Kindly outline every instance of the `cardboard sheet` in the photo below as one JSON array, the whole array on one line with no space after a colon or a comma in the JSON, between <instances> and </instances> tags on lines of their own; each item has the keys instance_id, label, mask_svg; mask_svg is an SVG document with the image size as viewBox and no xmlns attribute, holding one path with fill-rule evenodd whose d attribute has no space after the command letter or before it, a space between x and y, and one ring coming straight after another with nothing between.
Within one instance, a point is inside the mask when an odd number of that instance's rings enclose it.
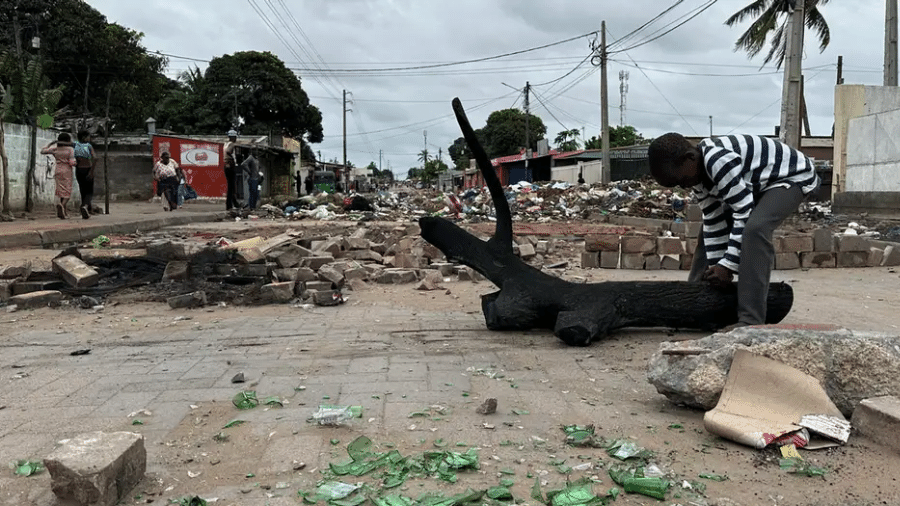
<instances>
[{"instance_id":1,"label":"cardboard sheet","mask_svg":"<svg viewBox=\"0 0 900 506\"><path fill-rule=\"evenodd\" d=\"M763 448L785 434L793 433L802 429L798 424L804 415L826 415L846 420L816 379L794 368L777 361L743 350L736 350L723 391L716 407L704 415L704 423L707 430L722 437L756 448Z\"/></svg>"}]
</instances>

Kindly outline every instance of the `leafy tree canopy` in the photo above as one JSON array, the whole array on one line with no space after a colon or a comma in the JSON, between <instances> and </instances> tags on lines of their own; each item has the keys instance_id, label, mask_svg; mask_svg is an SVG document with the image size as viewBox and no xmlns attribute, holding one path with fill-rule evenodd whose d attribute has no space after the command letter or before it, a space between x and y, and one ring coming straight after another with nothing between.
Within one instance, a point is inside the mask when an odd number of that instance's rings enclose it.
<instances>
[{"instance_id":1,"label":"leafy tree canopy","mask_svg":"<svg viewBox=\"0 0 900 506\"><path fill-rule=\"evenodd\" d=\"M492 112L489 116L484 128L480 129L479 139L483 142L485 150L490 158L510 155L520 153L520 148L525 146L526 128L526 114L518 109L506 109ZM546 134L546 128L542 121L539 117L529 114L529 127L530 149L536 150L537 140L544 138Z\"/></svg>"},{"instance_id":2,"label":"leafy tree canopy","mask_svg":"<svg viewBox=\"0 0 900 506\"><path fill-rule=\"evenodd\" d=\"M771 34L770 48L764 60L763 65L767 64L774 60L777 68L781 67L785 58L788 34L788 26L793 0L755 0L725 20L726 25L733 26L748 18L755 18L749 27L737 40L734 49L736 51L746 51L749 58L755 57L765 46ZM804 25L815 32L819 43L820 52L824 51L830 43L830 28L817 6L825 4L830 0L804 0Z\"/></svg>"},{"instance_id":3,"label":"leafy tree canopy","mask_svg":"<svg viewBox=\"0 0 900 506\"><path fill-rule=\"evenodd\" d=\"M167 62L165 57L149 54L141 44L142 34L114 23L108 23L105 16L82 0L0 0L0 44L10 49L26 65L31 58L40 58L51 88L61 87L60 107L66 108L70 116L79 116L85 113L85 94L87 98L87 112L94 115L104 115L107 93L111 89L110 100L111 114L124 129L144 129L144 121L153 111L156 103L163 94L167 80L162 74ZM40 49L32 48L32 37L40 36ZM8 83L12 76L4 72L0 79ZM17 41L22 53L17 54ZM17 40L16 26L19 30Z\"/></svg>"},{"instance_id":4,"label":"leafy tree canopy","mask_svg":"<svg viewBox=\"0 0 900 506\"><path fill-rule=\"evenodd\" d=\"M448 148L449 155L454 164L454 170L466 170L469 166L469 162L473 157L472 153L463 137L458 137Z\"/></svg>"},{"instance_id":5,"label":"leafy tree canopy","mask_svg":"<svg viewBox=\"0 0 900 506\"><path fill-rule=\"evenodd\" d=\"M647 140L632 126L626 125L615 127L610 127L610 147L612 148L644 144ZM585 149L602 149L602 143L599 136L595 136L585 141Z\"/></svg>"}]
</instances>

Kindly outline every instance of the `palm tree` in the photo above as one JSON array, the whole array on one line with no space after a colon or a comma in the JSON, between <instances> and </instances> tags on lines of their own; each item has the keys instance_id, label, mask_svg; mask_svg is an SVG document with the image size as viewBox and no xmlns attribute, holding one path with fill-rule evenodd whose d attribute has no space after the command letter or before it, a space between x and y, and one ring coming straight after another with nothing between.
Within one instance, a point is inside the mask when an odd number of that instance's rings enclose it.
<instances>
[{"instance_id":1,"label":"palm tree","mask_svg":"<svg viewBox=\"0 0 900 506\"><path fill-rule=\"evenodd\" d=\"M428 162L430 159L429 153L427 149L427 148L421 151L418 156L418 160L424 164Z\"/></svg>"},{"instance_id":2,"label":"palm tree","mask_svg":"<svg viewBox=\"0 0 900 506\"><path fill-rule=\"evenodd\" d=\"M579 129L574 129L570 130L564 130L558 133L558 134L554 141L557 146L557 149L561 151L574 151L580 149L580 143L578 139L581 133Z\"/></svg>"},{"instance_id":3,"label":"palm tree","mask_svg":"<svg viewBox=\"0 0 900 506\"><path fill-rule=\"evenodd\" d=\"M775 60L776 68L780 68L784 61L786 50L788 21L794 0L755 0L726 20L725 25L734 26L749 17L756 17L749 27L737 40L735 46L734 51L745 50L751 59L762 50L771 32L773 32L770 50L766 56L763 65ZM815 30L820 46L820 51L824 51L830 41L830 31L827 23L817 7L826 4L830 0L796 0L805 2L805 27Z\"/></svg>"}]
</instances>

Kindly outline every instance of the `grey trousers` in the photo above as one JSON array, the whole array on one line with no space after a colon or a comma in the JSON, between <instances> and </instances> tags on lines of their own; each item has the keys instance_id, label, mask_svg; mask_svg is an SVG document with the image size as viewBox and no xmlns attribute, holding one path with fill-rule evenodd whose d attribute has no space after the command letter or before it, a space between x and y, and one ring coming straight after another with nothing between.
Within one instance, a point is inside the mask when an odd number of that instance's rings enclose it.
<instances>
[{"instance_id":1,"label":"grey trousers","mask_svg":"<svg viewBox=\"0 0 900 506\"><path fill-rule=\"evenodd\" d=\"M773 188L763 193L756 203L755 207L745 225L742 243L737 285L738 295L738 321L748 325L766 324L766 316L768 288L775 255L772 239L774 231L786 218L796 211L805 198L799 186L793 185L788 188ZM699 281L708 267L708 263L702 230L701 230L688 281Z\"/></svg>"}]
</instances>

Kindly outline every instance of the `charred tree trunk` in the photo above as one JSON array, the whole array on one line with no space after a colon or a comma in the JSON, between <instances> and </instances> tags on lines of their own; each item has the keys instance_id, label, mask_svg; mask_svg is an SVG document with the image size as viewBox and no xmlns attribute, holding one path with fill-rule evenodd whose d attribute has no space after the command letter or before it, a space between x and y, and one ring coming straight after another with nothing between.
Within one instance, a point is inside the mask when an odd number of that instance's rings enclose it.
<instances>
[{"instance_id":1,"label":"charred tree trunk","mask_svg":"<svg viewBox=\"0 0 900 506\"><path fill-rule=\"evenodd\" d=\"M495 234L486 243L447 220L435 217L424 217L419 220L422 237L443 252L449 260L459 262L475 269L498 287L499 291L483 296L482 307L488 329L496 330L522 330L534 328L547 328L569 345L585 346L616 329L626 327L670 327L684 329L714 330L737 322L737 293L735 285L720 290L705 283L677 282L607 282L591 284L576 284L549 275L525 263L513 253L511 213L499 180L485 152L478 142L458 99L454 99L453 107L464 136L472 151L492 197L497 217ZM789 285L781 283L769 286L767 323L779 323L789 313L793 300L793 292Z\"/></svg>"}]
</instances>

